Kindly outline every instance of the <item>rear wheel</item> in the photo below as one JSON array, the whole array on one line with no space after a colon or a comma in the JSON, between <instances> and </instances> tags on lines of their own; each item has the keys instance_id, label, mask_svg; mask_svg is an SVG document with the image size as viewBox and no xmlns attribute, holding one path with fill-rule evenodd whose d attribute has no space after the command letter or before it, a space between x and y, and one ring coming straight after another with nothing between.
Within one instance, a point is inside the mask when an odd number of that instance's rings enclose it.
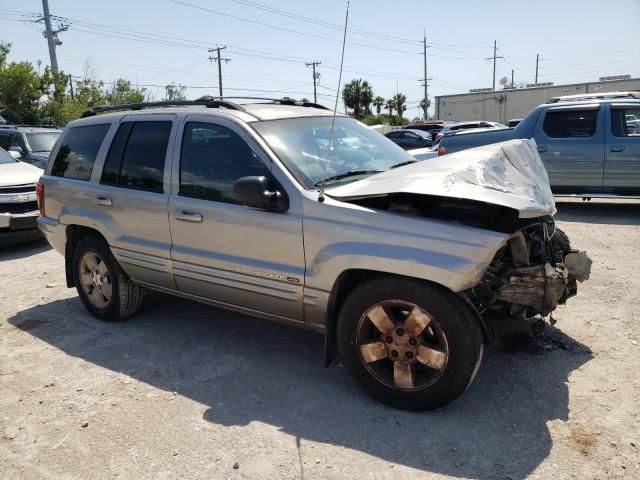
<instances>
[{"instance_id":1,"label":"rear wheel","mask_svg":"<svg viewBox=\"0 0 640 480\"><path fill-rule=\"evenodd\" d=\"M338 343L345 367L360 386L375 399L393 407L412 410L434 409L449 403L463 393L473 380L482 358L483 340L479 325L462 301L449 291L412 279L382 278L363 285L354 291L346 300L340 312L338 327Z\"/></svg>"},{"instance_id":2,"label":"rear wheel","mask_svg":"<svg viewBox=\"0 0 640 480\"><path fill-rule=\"evenodd\" d=\"M92 236L88 236L81 239L74 249L72 261L74 280L79 296L87 309L95 316L103 320L113 321L123 319L135 313L141 305L143 293L143 289L129 278L123 271L111 253L107 245L101 240Z\"/></svg>"}]
</instances>

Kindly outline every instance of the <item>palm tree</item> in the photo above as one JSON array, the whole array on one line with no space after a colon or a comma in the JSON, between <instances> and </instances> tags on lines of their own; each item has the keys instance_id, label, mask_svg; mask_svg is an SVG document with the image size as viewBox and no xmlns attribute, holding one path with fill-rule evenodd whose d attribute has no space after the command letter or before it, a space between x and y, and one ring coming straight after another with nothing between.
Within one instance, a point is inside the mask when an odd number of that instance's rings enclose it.
<instances>
[{"instance_id":1,"label":"palm tree","mask_svg":"<svg viewBox=\"0 0 640 480\"><path fill-rule=\"evenodd\" d=\"M389 116L393 116L393 111L395 108L395 102L393 98L388 100L387 100L385 104L385 110L386 108L389 112Z\"/></svg>"},{"instance_id":2,"label":"palm tree","mask_svg":"<svg viewBox=\"0 0 640 480\"><path fill-rule=\"evenodd\" d=\"M399 94L394 95L393 99L395 107L399 117L402 118L402 114L406 109L406 96L403 94L397 93Z\"/></svg>"},{"instance_id":3,"label":"palm tree","mask_svg":"<svg viewBox=\"0 0 640 480\"><path fill-rule=\"evenodd\" d=\"M382 107L385 105L385 100L382 96L377 96L373 99L372 103L376 109L376 114L380 116Z\"/></svg>"},{"instance_id":4,"label":"palm tree","mask_svg":"<svg viewBox=\"0 0 640 480\"><path fill-rule=\"evenodd\" d=\"M419 107L423 113L425 110L425 99L423 98L420 102ZM427 111L431 104L431 100L427 100ZM424 120L427 120L428 118L428 112L425 116Z\"/></svg>"},{"instance_id":5,"label":"palm tree","mask_svg":"<svg viewBox=\"0 0 640 480\"><path fill-rule=\"evenodd\" d=\"M371 87L366 80L359 79L355 79L344 86L343 93L343 100L346 106L352 110L354 118L361 118L366 113L370 111L370 106L373 99L373 92Z\"/></svg>"}]
</instances>

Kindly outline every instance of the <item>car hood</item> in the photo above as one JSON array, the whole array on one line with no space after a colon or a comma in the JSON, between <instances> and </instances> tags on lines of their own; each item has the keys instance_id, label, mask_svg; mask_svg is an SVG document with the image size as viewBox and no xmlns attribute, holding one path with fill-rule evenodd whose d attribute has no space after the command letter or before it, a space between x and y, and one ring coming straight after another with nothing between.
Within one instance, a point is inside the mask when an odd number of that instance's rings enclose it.
<instances>
[{"instance_id":1,"label":"car hood","mask_svg":"<svg viewBox=\"0 0 640 480\"><path fill-rule=\"evenodd\" d=\"M32 165L22 162L15 162L17 163L0 164L0 187L29 184L36 184L43 173L43 170Z\"/></svg>"},{"instance_id":2,"label":"car hood","mask_svg":"<svg viewBox=\"0 0 640 480\"><path fill-rule=\"evenodd\" d=\"M352 200L398 193L408 193L473 200L503 206L517 210L520 218L532 218L550 215L554 215L556 211L554 198L550 188L547 172L537 151L535 140L531 139L526 140L518 139L479 147L458 152L424 162L419 162L371 176L365 179L327 190L326 195L339 200Z\"/></svg>"}]
</instances>

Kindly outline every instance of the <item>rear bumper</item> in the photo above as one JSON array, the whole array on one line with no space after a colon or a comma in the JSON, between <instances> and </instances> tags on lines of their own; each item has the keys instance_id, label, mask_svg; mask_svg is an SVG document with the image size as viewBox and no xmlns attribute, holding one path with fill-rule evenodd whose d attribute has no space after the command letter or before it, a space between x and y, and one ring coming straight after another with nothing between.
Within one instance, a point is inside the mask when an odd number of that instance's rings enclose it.
<instances>
[{"instance_id":1,"label":"rear bumper","mask_svg":"<svg viewBox=\"0 0 640 480\"><path fill-rule=\"evenodd\" d=\"M23 213L0 213L0 246L15 245L31 241L42 238L37 226L38 211Z\"/></svg>"},{"instance_id":2,"label":"rear bumper","mask_svg":"<svg viewBox=\"0 0 640 480\"><path fill-rule=\"evenodd\" d=\"M0 213L0 231L4 232L11 231L33 230L38 228L37 222L37 218L39 214L38 210L37 210L25 213Z\"/></svg>"},{"instance_id":3,"label":"rear bumper","mask_svg":"<svg viewBox=\"0 0 640 480\"><path fill-rule=\"evenodd\" d=\"M66 225L59 223L56 219L40 216L37 220L38 227L40 231L55 250L64 256L65 255L66 237Z\"/></svg>"}]
</instances>

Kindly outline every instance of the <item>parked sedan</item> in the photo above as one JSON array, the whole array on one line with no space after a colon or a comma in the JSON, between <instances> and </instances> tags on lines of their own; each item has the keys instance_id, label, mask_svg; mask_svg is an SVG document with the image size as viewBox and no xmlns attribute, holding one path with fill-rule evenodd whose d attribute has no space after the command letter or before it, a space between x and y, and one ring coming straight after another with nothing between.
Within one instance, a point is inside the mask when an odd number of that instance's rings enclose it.
<instances>
[{"instance_id":1,"label":"parked sedan","mask_svg":"<svg viewBox=\"0 0 640 480\"><path fill-rule=\"evenodd\" d=\"M421 130L404 129L387 133L385 136L401 147L406 150L429 147L432 146L433 141L430 133Z\"/></svg>"}]
</instances>

